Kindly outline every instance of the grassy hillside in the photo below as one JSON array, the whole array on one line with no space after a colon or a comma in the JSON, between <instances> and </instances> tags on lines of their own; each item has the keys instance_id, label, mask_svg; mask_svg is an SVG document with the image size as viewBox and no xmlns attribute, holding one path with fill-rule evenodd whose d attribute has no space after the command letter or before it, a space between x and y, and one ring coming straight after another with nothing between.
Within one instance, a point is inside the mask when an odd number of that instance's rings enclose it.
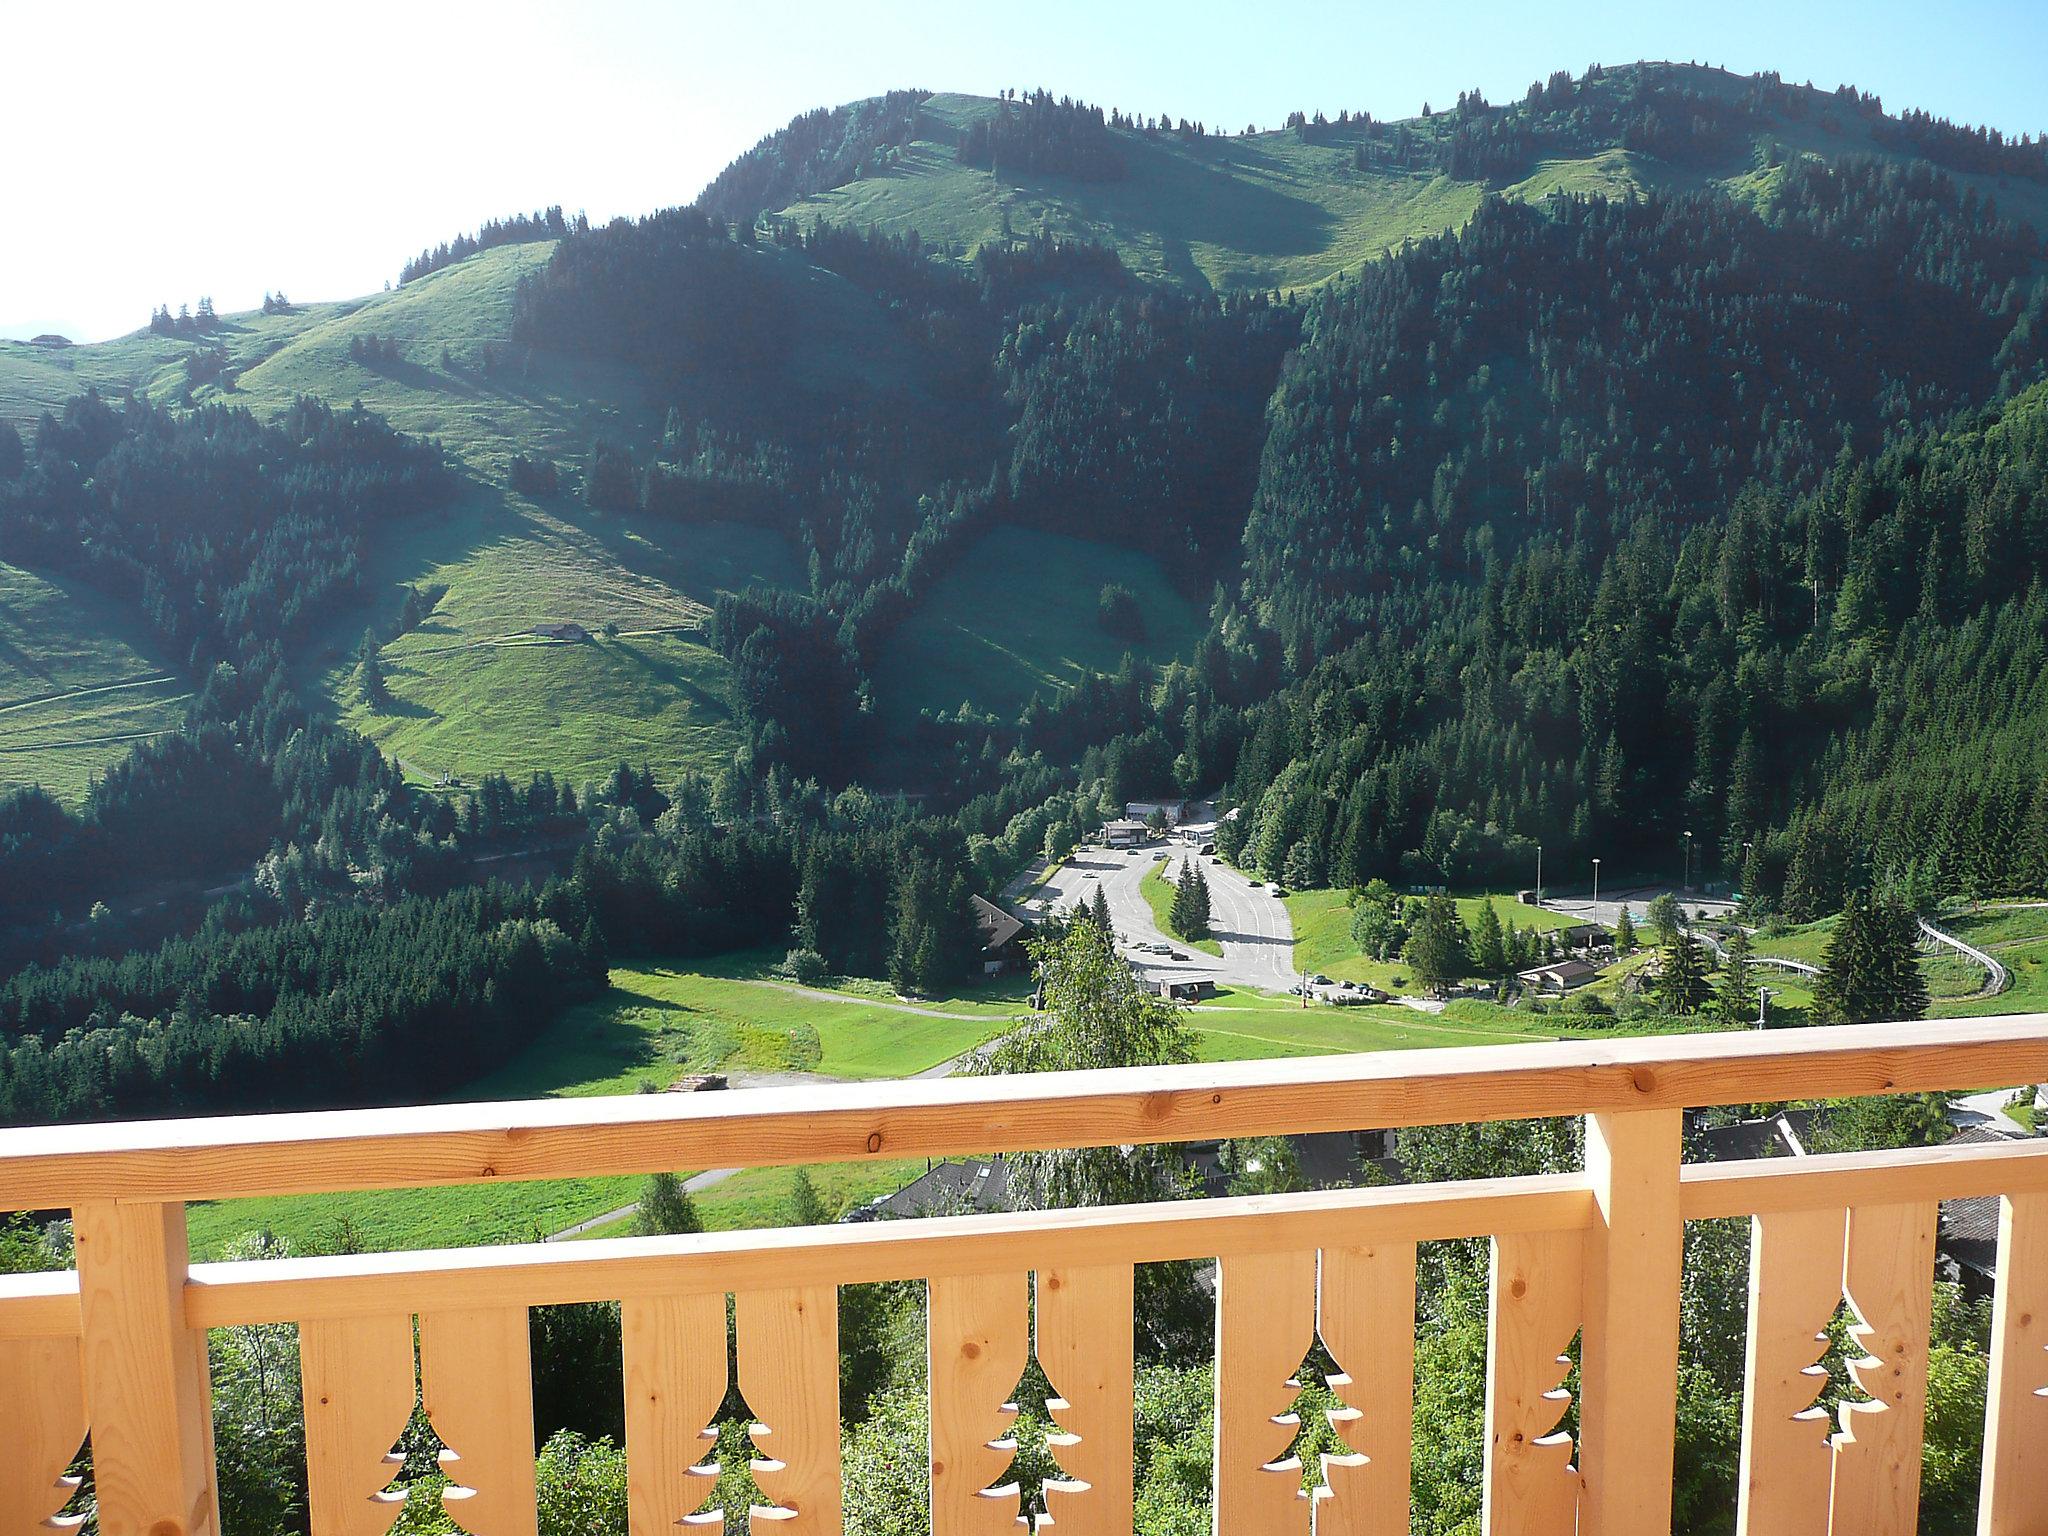
<instances>
[{"instance_id":1,"label":"grassy hillside","mask_svg":"<svg viewBox=\"0 0 2048 1536\"><path fill-rule=\"evenodd\" d=\"M1204 630L1204 616L1170 585L1156 560L1134 551L1031 529L1001 527L978 542L891 637L876 668L876 686L885 721L906 724L922 709L955 709L963 702L1012 719L1035 692L1050 697L1089 671L1114 672L1126 650L1157 663L1189 655ZM1135 593L1145 624L1145 640L1134 644L1106 633L1096 619L1100 587L1119 582Z\"/></svg>"},{"instance_id":2,"label":"grassy hillside","mask_svg":"<svg viewBox=\"0 0 2048 1536\"><path fill-rule=\"evenodd\" d=\"M1453 180L1432 166L1354 165L1364 128L1329 126L1311 144L1294 130L1194 138L1111 130L1128 172L1122 180L1083 182L1064 177L999 175L960 163L954 147L964 126L997 110L992 98L941 94L924 103L918 139L889 158L883 171L790 205L784 214L907 233L970 258L984 245L1041 231L1112 244L1135 273L1200 289L1299 288L1320 282L1413 240L1463 225L1489 191L1514 199L1538 199L1557 192L1615 194L1716 185L1747 199L1769 194L1769 153L1903 157L1872 138L1870 120L1827 93L1811 92L1804 116L1779 118L1703 163L1677 164L1608 143L1568 155L1536 155L1493 180ZM2009 178L1960 174L1956 180L1996 199L2002 209L2048 231L2048 186ZM1731 100L1748 89L1745 78L1691 66L1650 65L1652 76ZM1451 113L1405 123L1424 146L1451 130ZM1626 90L1624 72L1615 71L1596 86L1603 93Z\"/></svg>"},{"instance_id":3,"label":"grassy hillside","mask_svg":"<svg viewBox=\"0 0 2048 1536\"><path fill-rule=\"evenodd\" d=\"M353 614L334 625L310 664L309 681L346 722L374 739L418 777L453 772L470 782L489 770L521 775L545 768L576 782L600 777L621 760L702 767L728 754L736 743L725 660L703 642L700 627L719 591L797 582L795 564L779 535L726 523L686 524L564 505L543 507L519 497L482 491L451 515L389 540L377 553L372 582L380 625L396 614L402 582L447 589L424 625L387 643L381 651L390 701L374 711L360 698L352 674L364 616ZM536 625L578 623L594 638L568 644L534 637Z\"/></svg>"},{"instance_id":4,"label":"grassy hillside","mask_svg":"<svg viewBox=\"0 0 2048 1536\"><path fill-rule=\"evenodd\" d=\"M180 674L162 664L149 633L130 608L68 578L40 575L0 562L0 791L37 783L70 805L82 802L93 775L127 752L134 742L177 727L190 689Z\"/></svg>"}]
</instances>

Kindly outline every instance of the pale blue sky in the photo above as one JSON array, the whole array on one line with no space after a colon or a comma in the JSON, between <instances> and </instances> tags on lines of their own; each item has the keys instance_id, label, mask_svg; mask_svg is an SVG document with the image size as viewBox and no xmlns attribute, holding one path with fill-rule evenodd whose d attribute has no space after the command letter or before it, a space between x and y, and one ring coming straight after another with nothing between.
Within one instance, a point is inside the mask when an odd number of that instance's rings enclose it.
<instances>
[{"instance_id":1,"label":"pale blue sky","mask_svg":"<svg viewBox=\"0 0 2048 1536\"><path fill-rule=\"evenodd\" d=\"M2048 2L2033 0L1940 4L1890 0L1637 0L1633 4L1471 3L1116 4L844 3L663 4L653 1L357 0L349 5L0 0L0 155L7 221L0 243L0 336L55 330L84 341L140 327L153 304L212 296L222 310L251 307L269 287L305 300L343 297L380 287L410 253L497 214L557 201L601 219L687 200L731 157L799 111L903 86L985 92L1038 85L1129 110L1185 116L1228 127L1278 124L1293 107L1406 115L1472 85L1501 100L1553 69L1654 58L1689 59L1878 91L1893 111L1910 105L2017 133L2048 130Z\"/></svg>"}]
</instances>

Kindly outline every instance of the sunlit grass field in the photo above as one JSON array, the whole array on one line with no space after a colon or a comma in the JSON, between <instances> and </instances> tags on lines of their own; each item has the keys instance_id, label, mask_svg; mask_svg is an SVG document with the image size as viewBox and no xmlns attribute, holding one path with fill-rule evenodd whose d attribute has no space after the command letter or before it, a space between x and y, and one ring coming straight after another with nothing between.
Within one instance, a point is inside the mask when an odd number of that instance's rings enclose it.
<instances>
[{"instance_id":1,"label":"sunlit grass field","mask_svg":"<svg viewBox=\"0 0 2048 1536\"><path fill-rule=\"evenodd\" d=\"M905 727L921 709L952 710L965 702L1006 719L1015 718L1035 692L1049 699L1088 672L1114 672L1127 650L1152 663L1190 656L1205 627L1205 616L1174 589L1154 559L1132 550L1025 528L1001 527L977 542L890 637L876 669L876 692L885 723ZM1115 581L1134 592L1147 629L1144 641L1134 644L1104 632L1096 618L1100 588Z\"/></svg>"},{"instance_id":2,"label":"sunlit grass field","mask_svg":"<svg viewBox=\"0 0 2048 1536\"><path fill-rule=\"evenodd\" d=\"M976 1048L1025 1011L1023 1004L1004 992L937 999L906 1012L874 984L854 979L833 985L848 1001L828 1001L751 980L766 974L766 956L722 956L719 976L654 962L617 967L605 995L573 1008L513 1060L474 1083L459 1097L478 1101L636 1093L664 1088L685 1074L712 1070L805 1073L853 1079L909 1076ZM371 1249L529 1240L633 1203L642 1181L632 1178L596 1178L270 1198L192 1207L189 1224L195 1253L210 1257L237 1234L267 1227L298 1249L327 1245L344 1215ZM755 1170L705 1192L706 1216L722 1202L773 1201L771 1170Z\"/></svg>"},{"instance_id":3,"label":"sunlit grass field","mask_svg":"<svg viewBox=\"0 0 2048 1536\"><path fill-rule=\"evenodd\" d=\"M0 792L37 783L70 806L82 803L93 776L127 753L136 742L179 727L190 686L155 653L155 639L133 609L72 578L35 573L0 562Z\"/></svg>"},{"instance_id":4,"label":"sunlit grass field","mask_svg":"<svg viewBox=\"0 0 2048 1536\"><path fill-rule=\"evenodd\" d=\"M1325 974L1335 979L1361 982L1395 994L1421 991L1408 967L1402 961L1380 962L1365 957L1351 938L1352 909L1347 905L1348 891L1332 889L1292 892L1284 899L1294 931L1293 968L1305 974ZM1512 919L1519 929L1558 930L1574 925L1574 919L1518 902L1510 892L1454 896L1460 915L1469 927L1477 922L1482 905L1490 901L1504 926Z\"/></svg>"}]
</instances>

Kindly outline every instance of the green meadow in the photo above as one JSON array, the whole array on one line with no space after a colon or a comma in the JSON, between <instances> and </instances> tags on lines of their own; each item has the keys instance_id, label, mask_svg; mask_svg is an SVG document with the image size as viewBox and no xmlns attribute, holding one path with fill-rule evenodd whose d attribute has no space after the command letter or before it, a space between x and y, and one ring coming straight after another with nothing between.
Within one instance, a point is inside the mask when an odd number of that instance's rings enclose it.
<instances>
[{"instance_id":1,"label":"green meadow","mask_svg":"<svg viewBox=\"0 0 2048 1536\"><path fill-rule=\"evenodd\" d=\"M545 768L576 782L602 777L623 758L675 768L712 766L738 745L726 662L705 642L701 627L720 591L796 582L795 564L779 535L729 523L693 523L547 507L510 495L481 491L451 512L389 538L373 555L374 622L393 623L405 584L446 590L424 624L380 649L389 700L372 709L353 679L361 617L333 625L309 667L312 688L330 699L341 721L365 733L420 778L451 771L468 783L490 770L520 776ZM579 623L592 638L566 643L536 637L536 626L562 622Z\"/></svg>"},{"instance_id":2,"label":"green meadow","mask_svg":"<svg viewBox=\"0 0 2048 1536\"><path fill-rule=\"evenodd\" d=\"M37 783L70 806L81 803L94 776L128 752L136 742L179 727L190 685L156 655L153 638L134 609L70 577L43 575L0 562L0 792Z\"/></svg>"},{"instance_id":3,"label":"green meadow","mask_svg":"<svg viewBox=\"0 0 2048 1536\"><path fill-rule=\"evenodd\" d=\"M1112 245L1130 271L1197 290L1300 289L1316 285L1411 242L1463 227L1487 195L1532 202L1555 194L1627 196L1715 187L1767 207L1778 181L1763 152L1910 158L1872 138L1867 118L1824 97L1813 100L1809 112L1730 143L1717 161L1685 166L1614 146L1537 156L1493 182L1453 180L1434 171L1431 140L1456 126L1452 113L1406 122L1420 143L1412 168L1375 157L1361 170L1354 159L1365 132L1360 126L1328 124L1311 143L1294 130L1192 136L1119 133L1125 177L1089 183L1058 176L998 176L958 161L954 146L965 125L998 109L992 98L939 93L924 105L920 136L873 174L800 201L783 212L805 223L818 218L920 238L969 261L981 247L1043 232ZM1997 200L2000 210L2048 231L2048 189L2016 178L1958 175L1959 182ZM1694 89L1737 96L1748 82L1718 72L1665 65ZM1618 77L1598 89L1625 89Z\"/></svg>"},{"instance_id":4,"label":"green meadow","mask_svg":"<svg viewBox=\"0 0 2048 1536\"><path fill-rule=\"evenodd\" d=\"M510 1062L475 1082L459 1097L478 1101L656 1092L687 1074L708 1071L808 1074L844 1079L908 1077L967 1052L1003 1031L1025 1006L1000 992L899 1005L870 983L849 979L823 998L764 981L768 959L758 954L722 957L718 975L650 962L614 968L607 993L574 1008ZM633 1203L641 1181L635 1178L595 1178L257 1199L192 1207L189 1223L194 1253L209 1258L240 1233L267 1227L299 1249L326 1245L344 1217L374 1250L531 1240ZM714 1205L775 1201L771 1170L753 1170L705 1193L707 1221ZM878 1192L864 1183L847 1185L848 1199Z\"/></svg>"},{"instance_id":5,"label":"green meadow","mask_svg":"<svg viewBox=\"0 0 2048 1536\"><path fill-rule=\"evenodd\" d=\"M1352 909L1347 905L1348 891L1333 889L1292 892L1284 899L1294 932L1293 969L1306 974L1326 974L1334 979L1358 981L1395 994L1417 990L1408 969L1401 961L1381 962L1364 957L1351 938ZM1512 920L1519 928L1551 931L1573 926L1574 919L1539 908L1524 905L1508 892L1455 896L1458 911L1468 926L1475 924L1483 905L1491 902L1503 925Z\"/></svg>"},{"instance_id":6,"label":"green meadow","mask_svg":"<svg viewBox=\"0 0 2048 1536\"><path fill-rule=\"evenodd\" d=\"M1015 718L1035 692L1049 699L1088 672L1114 672L1127 650L1146 662L1161 663L1190 655L1206 625L1206 617L1173 588L1153 558L1135 551L1027 528L997 527L973 546L889 638L876 669L876 690L885 723L900 728L914 720L920 710L952 710L965 702L1006 719ZM1135 594L1145 623L1145 639L1136 645L1106 633L1096 619L1100 588L1115 581Z\"/></svg>"}]
</instances>

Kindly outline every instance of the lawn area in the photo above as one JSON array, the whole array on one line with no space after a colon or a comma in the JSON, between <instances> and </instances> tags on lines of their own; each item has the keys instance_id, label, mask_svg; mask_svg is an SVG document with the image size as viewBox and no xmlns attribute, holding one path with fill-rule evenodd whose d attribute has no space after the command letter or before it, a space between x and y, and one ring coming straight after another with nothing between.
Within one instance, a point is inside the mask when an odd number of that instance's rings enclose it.
<instances>
[{"instance_id":1,"label":"lawn area","mask_svg":"<svg viewBox=\"0 0 2048 1536\"><path fill-rule=\"evenodd\" d=\"M1411 974L1401 961L1377 962L1360 953L1351 938L1352 909L1347 905L1348 891L1333 889L1292 892L1285 899L1295 938L1292 963L1296 971L1365 983L1395 995L1416 991ZM1454 897L1460 914L1469 927L1477 921L1483 905L1491 902L1504 926L1511 918L1519 928L1548 931L1573 926L1574 919L1539 908L1523 905L1508 893L1484 893Z\"/></svg>"},{"instance_id":2,"label":"lawn area","mask_svg":"<svg viewBox=\"0 0 2048 1536\"><path fill-rule=\"evenodd\" d=\"M1981 948L2048 937L2048 906L1985 906L1969 912L1941 915L1929 920L1945 932Z\"/></svg>"},{"instance_id":3,"label":"lawn area","mask_svg":"<svg viewBox=\"0 0 2048 1536\"><path fill-rule=\"evenodd\" d=\"M1149 866L1141 877L1140 886L1156 926L1175 942L1214 956L1222 956L1222 945L1214 939L1191 940L1179 937L1168 921L1176 889L1164 872L1171 868L1178 874L1179 865L1170 859Z\"/></svg>"},{"instance_id":4,"label":"lawn area","mask_svg":"<svg viewBox=\"0 0 2048 1536\"><path fill-rule=\"evenodd\" d=\"M119 602L72 578L36 573L0 562L0 792L37 783L72 808L82 804L93 777L127 753L137 741L178 728L191 690L182 675L162 663L153 635L132 604Z\"/></svg>"},{"instance_id":5,"label":"lawn area","mask_svg":"<svg viewBox=\"0 0 2048 1536\"><path fill-rule=\"evenodd\" d=\"M1303 1008L1296 1006L1242 1011L1249 1017L1227 1020L1218 1016L1230 1010L1202 1007L1190 1014L1189 1023L1196 1035L1199 1060L1216 1061L1489 1044L1555 1038L1540 1029L1544 1021L1518 1021L1507 1029L1492 1021L1480 1026L1448 1013L1437 1017L1398 1005Z\"/></svg>"},{"instance_id":6,"label":"lawn area","mask_svg":"<svg viewBox=\"0 0 2048 1536\"><path fill-rule=\"evenodd\" d=\"M1204 616L1172 587L1156 560L1132 550L1024 528L1003 526L990 531L964 555L886 641L876 668L876 694L883 721L899 730L915 720L920 710L953 710L965 702L1006 719L1015 719L1034 692L1049 698L1077 682L1084 672L1114 672L1126 651L1158 664L1190 655L1204 628ZM1135 644L1104 632L1096 619L1099 589L1116 581L1134 592L1146 627L1146 639Z\"/></svg>"},{"instance_id":7,"label":"lawn area","mask_svg":"<svg viewBox=\"0 0 2048 1536\"><path fill-rule=\"evenodd\" d=\"M1963 999L1936 999L1929 1010L1932 1016L1965 1016L2048 1011L2048 937L2015 943L1997 950L1997 957L2012 973L2012 986L1997 996Z\"/></svg>"},{"instance_id":8,"label":"lawn area","mask_svg":"<svg viewBox=\"0 0 2048 1536\"><path fill-rule=\"evenodd\" d=\"M790 585L799 577L785 541L767 530L727 523L688 523L537 503L481 488L444 517L424 519L379 543L367 586L378 597L369 617L383 627L395 620L405 584L446 589L426 623L385 643L380 652L390 700L372 709L354 685L355 654L366 618L360 610L330 625L315 650L307 681L331 700L341 722L365 733L420 778L451 770L469 783L494 770L519 778L545 768L577 784L603 777L621 760L703 768L724 759L738 742L725 660L703 641L702 625L719 594L752 585ZM579 623L592 638L568 643L538 639L531 630L554 621Z\"/></svg>"},{"instance_id":9,"label":"lawn area","mask_svg":"<svg viewBox=\"0 0 2048 1536\"><path fill-rule=\"evenodd\" d=\"M1789 928L1785 932L1774 935L1758 934L1753 938L1754 953L1800 961L1817 966L1825 963L1825 949L1836 919L1832 916L1812 923Z\"/></svg>"},{"instance_id":10,"label":"lawn area","mask_svg":"<svg viewBox=\"0 0 2048 1536\"><path fill-rule=\"evenodd\" d=\"M685 1073L718 1069L810 1072L853 1079L908 1076L974 1048L1022 1010L1000 996L942 999L915 1013L880 1005L858 982L843 983L851 1002L829 1001L754 983L741 974L718 975L646 963L614 968L609 993L570 1010L517 1058L469 1086L461 1099L490 1100L628 1093L667 1086ZM207 1258L238 1234L266 1226L298 1248L316 1245L346 1214L372 1249L522 1241L631 1203L641 1181L632 1177L266 1198L192 1207L189 1224L194 1253ZM766 959L757 955L724 957L720 968L734 974L765 969Z\"/></svg>"},{"instance_id":11,"label":"lawn area","mask_svg":"<svg viewBox=\"0 0 2048 1536\"><path fill-rule=\"evenodd\" d=\"M795 1168L750 1168L691 1196L707 1230L736 1230L790 1224ZM927 1171L927 1162L920 1160L882 1160L869 1163L809 1165L808 1172L826 1209L836 1214L898 1190ZM627 1216L577 1235L579 1240L631 1235L635 1217Z\"/></svg>"}]
</instances>

